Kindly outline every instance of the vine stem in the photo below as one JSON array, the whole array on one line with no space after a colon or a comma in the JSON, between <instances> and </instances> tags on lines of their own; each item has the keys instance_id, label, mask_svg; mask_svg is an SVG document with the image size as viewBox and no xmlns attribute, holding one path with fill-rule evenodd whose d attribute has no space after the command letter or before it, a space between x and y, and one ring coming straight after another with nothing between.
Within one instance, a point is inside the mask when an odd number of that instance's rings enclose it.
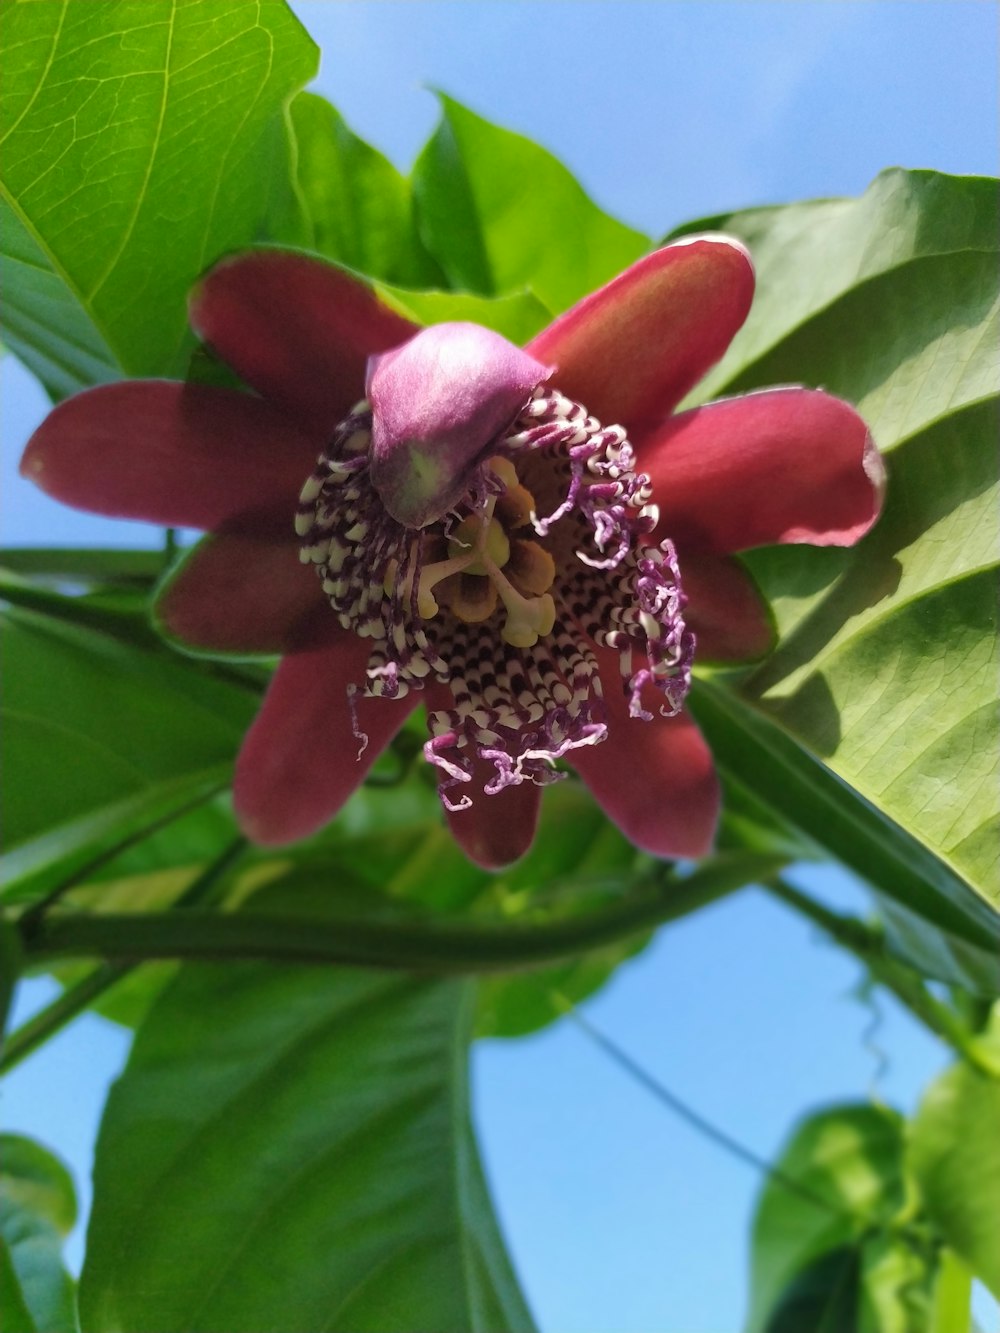
<instances>
[{"instance_id":1,"label":"vine stem","mask_svg":"<svg viewBox=\"0 0 1000 1333\"><path fill-rule=\"evenodd\" d=\"M0 1062L0 1073L6 1073L76 1017L135 968L134 962L115 961L102 963L72 986L68 987L53 1001L21 1026L4 1042ZM247 845L246 840L241 836L232 840L179 897L174 905L174 910L185 910L208 901L233 864L239 859Z\"/></svg>"},{"instance_id":2,"label":"vine stem","mask_svg":"<svg viewBox=\"0 0 1000 1333\"><path fill-rule=\"evenodd\" d=\"M563 1012L585 1036L631 1078L698 1133L760 1174L813 1205L838 1217L857 1220L857 1215L838 1207L829 1200L816 1193L710 1121L651 1074L621 1047L585 1017L570 1000L558 991L553 991L553 998Z\"/></svg>"},{"instance_id":3,"label":"vine stem","mask_svg":"<svg viewBox=\"0 0 1000 1333\"><path fill-rule=\"evenodd\" d=\"M951 1008L934 997L914 971L888 954L882 932L855 918L835 913L795 887L779 875L762 881L767 891L818 926L837 943L853 954L861 961L875 981L889 989L914 1017L947 1044L965 1060L994 1077L999 1073L996 1063Z\"/></svg>"},{"instance_id":4,"label":"vine stem","mask_svg":"<svg viewBox=\"0 0 1000 1333\"><path fill-rule=\"evenodd\" d=\"M230 958L383 968L451 975L459 975L536 966L603 947L678 918L779 870L786 859L772 854L750 853L719 857L682 880L661 881L634 898L576 918L546 924L518 926L468 926L422 921L406 923L274 917L251 911L232 914L180 912L133 914L58 914L44 918L24 938L26 957L32 962L68 957L97 956L113 963L158 958L217 960Z\"/></svg>"}]
</instances>

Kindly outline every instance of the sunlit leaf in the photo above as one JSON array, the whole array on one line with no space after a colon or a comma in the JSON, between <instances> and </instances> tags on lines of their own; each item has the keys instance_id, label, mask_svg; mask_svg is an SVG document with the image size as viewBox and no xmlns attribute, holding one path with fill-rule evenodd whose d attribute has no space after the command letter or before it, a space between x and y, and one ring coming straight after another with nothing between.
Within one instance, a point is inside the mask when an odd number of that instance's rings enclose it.
<instances>
[{"instance_id":1,"label":"sunlit leaf","mask_svg":"<svg viewBox=\"0 0 1000 1333\"><path fill-rule=\"evenodd\" d=\"M447 321L471 321L492 329L518 344L525 343L550 322L552 317L550 311L532 291L516 292L505 296L485 297L465 292L413 291L378 282L377 289L386 302L406 316L421 324L431 324Z\"/></svg>"},{"instance_id":2,"label":"sunlit leaf","mask_svg":"<svg viewBox=\"0 0 1000 1333\"><path fill-rule=\"evenodd\" d=\"M924 876L969 916L958 882L963 879L996 907L998 886L996 688L997 434L997 187L990 180L894 171L881 176L862 199L752 211L712 221L752 244L758 268L759 309L704 392L730 392L790 381L823 386L857 404L889 461L889 483L885 516L854 551L770 548L750 555L751 568L773 602L784 637L779 649L744 684L744 696L769 713L806 751L844 780L842 812L851 819L852 787L940 863L943 872ZM893 887L873 869L855 866L886 893ZM806 830L834 853L820 821ZM941 924L923 902L910 901L912 910ZM756 761L747 750L747 779Z\"/></svg>"},{"instance_id":3,"label":"sunlit leaf","mask_svg":"<svg viewBox=\"0 0 1000 1333\"><path fill-rule=\"evenodd\" d=\"M304 246L368 276L411 287L438 287L445 284L442 271L424 248L417 232L409 182L380 152L354 134L335 107L315 93L299 93L289 107L291 195L293 206L288 219L271 233L271 239Z\"/></svg>"},{"instance_id":4,"label":"sunlit leaf","mask_svg":"<svg viewBox=\"0 0 1000 1333\"><path fill-rule=\"evenodd\" d=\"M443 118L418 160L412 178L422 238L455 287L488 296L505 294L528 286L553 310L558 312L620 272L649 248L648 238L608 216L593 203L569 171L547 151L524 136L496 127L444 94L438 94Z\"/></svg>"},{"instance_id":5,"label":"sunlit leaf","mask_svg":"<svg viewBox=\"0 0 1000 1333\"><path fill-rule=\"evenodd\" d=\"M996 251L996 182L979 178L958 178L934 171L890 169L880 174L862 197L824 199L753 209L691 221L674 230L667 239L705 231L720 231L739 236L751 249L759 280L751 314L730 350L697 387L698 400L714 397L803 323L856 286L916 259L931 259L959 251ZM818 243L822 244L825 263L814 262Z\"/></svg>"},{"instance_id":6,"label":"sunlit leaf","mask_svg":"<svg viewBox=\"0 0 1000 1333\"><path fill-rule=\"evenodd\" d=\"M283 0L212 0L122 0L115 4L4 4L2 14L5 75L0 113L3 153L0 171L0 258L4 292L4 336L9 346L56 396L126 374L181 373L193 343L187 329L185 295L196 276L223 252L253 240L267 206L271 170L280 146L282 102L315 73L318 52Z\"/></svg>"}]
</instances>

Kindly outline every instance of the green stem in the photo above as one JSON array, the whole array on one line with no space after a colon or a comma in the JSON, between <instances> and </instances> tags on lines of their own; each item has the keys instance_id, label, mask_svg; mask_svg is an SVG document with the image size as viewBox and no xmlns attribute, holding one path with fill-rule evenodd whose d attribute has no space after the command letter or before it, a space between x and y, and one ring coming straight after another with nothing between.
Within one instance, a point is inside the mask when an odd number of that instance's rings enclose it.
<instances>
[{"instance_id":1,"label":"green stem","mask_svg":"<svg viewBox=\"0 0 1000 1333\"><path fill-rule=\"evenodd\" d=\"M5 1042L0 1060L0 1073L6 1073L75 1018L97 998L119 981L124 974L131 970L130 965L118 963L101 965L74 985L64 990L57 998L14 1031Z\"/></svg>"},{"instance_id":2,"label":"green stem","mask_svg":"<svg viewBox=\"0 0 1000 1333\"><path fill-rule=\"evenodd\" d=\"M494 927L431 923L369 922L273 918L250 911L229 915L202 912L114 915L59 915L41 920L25 940L26 954L33 963L62 957L97 956L116 963L168 958L216 960L231 958L362 966L456 975L536 966L596 949L679 918L780 869L786 861L773 855L749 853L720 857L683 879L654 887L640 897L588 915L549 924Z\"/></svg>"},{"instance_id":3,"label":"green stem","mask_svg":"<svg viewBox=\"0 0 1000 1333\"><path fill-rule=\"evenodd\" d=\"M23 962L23 947L21 935L13 923L0 920L0 1043L4 1037L16 986L22 970Z\"/></svg>"},{"instance_id":4,"label":"green stem","mask_svg":"<svg viewBox=\"0 0 1000 1333\"><path fill-rule=\"evenodd\" d=\"M760 1156L703 1116L646 1070L626 1052L582 1015L573 1003L559 992L553 992L553 997L565 1013L594 1044L638 1084L700 1134L768 1179L825 1211L855 1221L856 1216L813 1191L766 1159Z\"/></svg>"},{"instance_id":5,"label":"green stem","mask_svg":"<svg viewBox=\"0 0 1000 1333\"><path fill-rule=\"evenodd\" d=\"M915 1017L969 1062L995 1076L998 1070L955 1012L933 996L916 973L887 954L882 933L853 917L843 916L828 909L780 877L764 881L764 887L773 895L816 924L838 943L856 956L864 965L875 980L890 990Z\"/></svg>"},{"instance_id":6,"label":"green stem","mask_svg":"<svg viewBox=\"0 0 1000 1333\"><path fill-rule=\"evenodd\" d=\"M105 962L63 992L51 1003L17 1029L5 1043L0 1063L0 1073L7 1072L104 994L136 966L132 962ZM175 902L173 910L186 909L207 902L229 869L245 850L246 840L240 836L228 844L221 854L200 874Z\"/></svg>"}]
</instances>

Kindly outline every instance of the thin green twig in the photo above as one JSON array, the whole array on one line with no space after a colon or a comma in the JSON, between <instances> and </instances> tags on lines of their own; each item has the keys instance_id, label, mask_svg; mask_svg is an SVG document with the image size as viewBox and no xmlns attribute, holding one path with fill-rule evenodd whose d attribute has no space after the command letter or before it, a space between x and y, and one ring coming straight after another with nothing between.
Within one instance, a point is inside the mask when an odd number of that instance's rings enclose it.
<instances>
[{"instance_id":1,"label":"thin green twig","mask_svg":"<svg viewBox=\"0 0 1000 1333\"><path fill-rule=\"evenodd\" d=\"M868 1220L838 1206L810 1189L771 1162L759 1155L702 1115L645 1069L609 1037L581 1014L573 1002L559 992L552 992L553 997L566 1016L605 1054L637 1083L698 1133L769 1180L810 1203L841 1218L848 1218L853 1222Z\"/></svg>"},{"instance_id":2,"label":"thin green twig","mask_svg":"<svg viewBox=\"0 0 1000 1333\"><path fill-rule=\"evenodd\" d=\"M858 919L833 912L791 884L779 875L763 881L764 888L774 896L817 925L837 943L855 955L864 965L873 979L891 991L913 1016L966 1060L994 1076L998 1073L995 1064L957 1014L931 994L917 973L887 953L883 932Z\"/></svg>"}]
</instances>

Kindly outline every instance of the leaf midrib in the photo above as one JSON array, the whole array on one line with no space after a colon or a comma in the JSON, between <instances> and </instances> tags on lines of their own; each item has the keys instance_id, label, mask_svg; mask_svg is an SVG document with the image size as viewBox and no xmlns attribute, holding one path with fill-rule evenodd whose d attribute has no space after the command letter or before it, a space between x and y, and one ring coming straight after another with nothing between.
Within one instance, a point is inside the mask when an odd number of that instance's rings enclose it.
<instances>
[{"instance_id":1,"label":"leaf midrib","mask_svg":"<svg viewBox=\"0 0 1000 1333\"><path fill-rule=\"evenodd\" d=\"M11 193L4 181L0 177L0 196L9 206L16 217L42 254L48 259L52 270L62 281L101 338L111 361L121 375L125 374L124 368L102 321L88 303L80 286L42 238L34 224Z\"/></svg>"}]
</instances>

